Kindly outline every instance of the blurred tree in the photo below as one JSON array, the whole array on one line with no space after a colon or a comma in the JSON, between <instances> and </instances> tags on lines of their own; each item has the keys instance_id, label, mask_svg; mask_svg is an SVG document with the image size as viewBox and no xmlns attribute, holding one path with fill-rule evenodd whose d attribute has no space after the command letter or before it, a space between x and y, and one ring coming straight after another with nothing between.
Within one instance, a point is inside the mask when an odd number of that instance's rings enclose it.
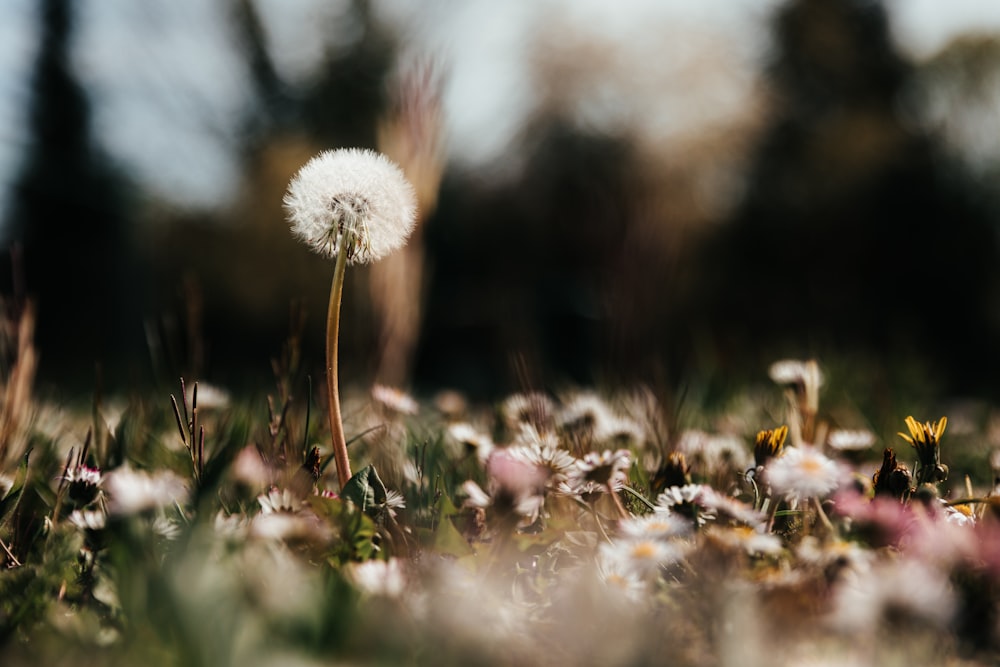
<instances>
[{"instance_id":1,"label":"blurred tree","mask_svg":"<svg viewBox=\"0 0 1000 667\"><path fill-rule=\"evenodd\" d=\"M968 196L969 187L941 170L938 146L898 118L899 96L912 70L892 49L884 6L870 0L794 0L779 11L775 25L778 48L770 73L776 100L776 117L758 152L743 206L705 252L707 296L694 302L691 317L714 339L723 358L763 361L776 354L872 353L925 359L952 371L951 379L982 378L983 363L994 363L988 348L997 341L997 327L989 314L996 285L997 248L995 231L986 212Z\"/></svg>"},{"instance_id":2,"label":"blurred tree","mask_svg":"<svg viewBox=\"0 0 1000 667\"><path fill-rule=\"evenodd\" d=\"M33 78L28 135L29 151L22 174L16 184L8 225L9 239L23 247L25 289L38 300L37 342L41 352L41 377L76 378L92 383L95 363L117 365L139 349L142 331L137 317L132 317L135 300L128 298L139 289L126 241L126 220L122 181L91 141L88 101L72 70L71 47L74 3L70 0L44 0L39 3L40 43Z\"/></svg>"}]
</instances>

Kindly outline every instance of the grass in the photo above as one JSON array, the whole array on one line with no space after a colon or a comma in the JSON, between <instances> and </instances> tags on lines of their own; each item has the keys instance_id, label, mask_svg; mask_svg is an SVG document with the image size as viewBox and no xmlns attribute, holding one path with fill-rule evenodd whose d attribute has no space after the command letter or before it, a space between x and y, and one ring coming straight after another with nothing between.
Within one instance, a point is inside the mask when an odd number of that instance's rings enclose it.
<instances>
[{"instance_id":1,"label":"grass","mask_svg":"<svg viewBox=\"0 0 1000 667\"><path fill-rule=\"evenodd\" d=\"M276 364L275 386L266 400L224 400L192 381L181 381L174 391L97 400L90 411L60 409L31 395L31 340L11 341L2 416L5 436L0 471L0 657L4 665L264 665L377 664L601 665L993 664L998 655L1000 536L989 456L995 412L986 405L955 407L947 428L930 429L949 478L893 496L871 482L886 446L914 473L917 450L853 400L835 368L824 385L760 383L705 404L693 391L668 409L642 388L609 396L585 389L504 398L479 406L425 397L414 406L385 391L344 396L345 424L356 475L341 490L337 484L321 395L310 397L312 386L289 364ZM815 453L837 470L825 481L812 463L782 478L793 448L806 448L808 392L816 392ZM823 436L835 428L869 430L876 444L861 451L834 451ZM756 433L791 424L789 436L755 452ZM911 434L901 412L889 428ZM944 416L918 413L919 423Z\"/></svg>"}]
</instances>

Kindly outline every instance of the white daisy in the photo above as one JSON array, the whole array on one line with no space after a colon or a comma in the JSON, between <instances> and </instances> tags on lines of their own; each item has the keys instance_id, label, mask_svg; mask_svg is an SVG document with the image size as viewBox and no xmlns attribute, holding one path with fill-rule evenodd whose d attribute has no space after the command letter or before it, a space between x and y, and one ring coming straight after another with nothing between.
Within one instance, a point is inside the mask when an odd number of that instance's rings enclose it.
<instances>
[{"instance_id":1,"label":"white daisy","mask_svg":"<svg viewBox=\"0 0 1000 667\"><path fill-rule=\"evenodd\" d=\"M905 558L898 560L887 560L859 570L848 570L836 591L830 620L834 627L847 633L876 632L887 622L898 622L904 619L943 628L951 622L957 606L956 594L947 578L941 571L913 558Z\"/></svg>"},{"instance_id":2,"label":"white daisy","mask_svg":"<svg viewBox=\"0 0 1000 667\"><path fill-rule=\"evenodd\" d=\"M839 451L856 451L870 448L875 442L875 436L872 432L862 429L852 430L838 429L830 432L827 441L828 445L832 448Z\"/></svg>"},{"instance_id":3,"label":"white daisy","mask_svg":"<svg viewBox=\"0 0 1000 667\"><path fill-rule=\"evenodd\" d=\"M460 422L449 425L447 432L448 437L453 441L467 450L474 451L481 462L485 462L494 447L493 439L488 435L481 433L474 427L470 424L464 422Z\"/></svg>"},{"instance_id":4,"label":"white daisy","mask_svg":"<svg viewBox=\"0 0 1000 667\"><path fill-rule=\"evenodd\" d=\"M636 539L665 539L690 533L692 529L691 521L667 511L658 511L646 515L622 519L618 524L619 533L625 538Z\"/></svg>"},{"instance_id":5,"label":"white daisy","mask_svg":"<svg viewBox=\"0 0 1000 667\"><path fill-rule=\"evenodd\" d=\"M599 559L606 563L614 563L641 576L646 576L683 559L687 551L687 546L678 542L646 537L647 538L618 539L610 543L603 543L599 549Z\"/></svg>"},{"instance_id":6,"label":"white daisy","mask_svg":"<svg viewBox=\"0 0 1000 667\"><path fill-rule=\"evenodd\" d=\"M403 563L399 558L391 558L387 561L377 560L372 560L351 564L348 568L348 575L357 588L368 595L396 598L402 595L406 588L407 583Z\"/></svg>"},{"instance_id":7,"label":"white daisy","mask_svg":"<svg viewBox=\"0 0 1000 667\"><path fill-rule=\"evenodd\" d=\"M109 497L108 513L114 516L135 514L143 511L165 507L186 502L188 491L185 481L170 470L161 470L152 474L127 467L121 467L110 472L104 478L104 487Z\"/></svg>"},{"instance_id":8,"label":"white daisy","mask_svg":"<svg viewBox=\"0 0 1000 667\"><path fill-rule=\"evenodd\" d=\"M414 415L418 413L419 409L419 405L416 400L404 392L398 389L379 384L373 386L371 394L376 401L390 410L401 414L410 415Z\"/></svg>"},{"instance_id":9,"label":"white daisy","mask_svg":"<svg viewBox=\"0 0 1000 667\"><path fill-rule=\"evenodd\" d=\"M567 483L572 488L581 488L588 483L602 487L605 491L609 488L616 490L626 483L627 471L631 464L631 455L629 451L624 449L614 450L606 450L600 453L596 452L589 452L581 459L577 459L573 469L567 474Z\"/></svg>"},{"instance_id":10,"label":"white daisy","mask_svg":"<svg viewBox=\"0 0 1000 667\"><path fill-rule=\"evenodd\" d=\"M842 477L840 466L833 460L827 457L813 447L802 446L785 449L783 455L768 461L765 471L765 478L773 493L784 496L793 501L809 498L819 498L825 496L837 488Z\"/></svg>"}]
</instances>

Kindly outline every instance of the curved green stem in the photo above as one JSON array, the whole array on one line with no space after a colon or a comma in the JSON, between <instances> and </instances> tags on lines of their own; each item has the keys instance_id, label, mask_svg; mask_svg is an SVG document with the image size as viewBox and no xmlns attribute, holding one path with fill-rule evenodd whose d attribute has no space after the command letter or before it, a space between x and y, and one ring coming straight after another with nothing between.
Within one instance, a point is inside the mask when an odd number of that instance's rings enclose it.
<instances>
[{"instance_id":1,"label":"curved green stem","mask_svg":"<svg viewBox=\"0 0 1000 667\"><path fill-rule=\"evenodd\" d=\"M340 489L344 488L351 476L350 466L340 406L338 372L338 348L340 315L344 278L346 272L348 239L342 238L337 257L331 289L327 320L326 360L327 368L328 409L333 452Z\"/></svg>"}]
</instances>

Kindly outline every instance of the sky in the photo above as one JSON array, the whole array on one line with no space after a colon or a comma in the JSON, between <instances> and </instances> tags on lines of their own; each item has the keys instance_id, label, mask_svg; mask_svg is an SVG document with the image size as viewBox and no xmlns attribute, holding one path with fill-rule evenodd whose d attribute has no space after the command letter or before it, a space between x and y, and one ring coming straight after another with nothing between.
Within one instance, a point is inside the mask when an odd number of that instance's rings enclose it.
<instances>
[{"instance_id":1,"label":"sky","mask_svg":"<svg viewBox=\"0 0 1000 667\"><path fill-rule=\"evenodd\" d=\"M637 73L626 80L615 77L592 81L577 91L580 122L611 128L627 122L655 135L684 134L704 124L736 112L753 86L756 64L767 51L766 19L775 1L734 0L723 4L680 0L525 0L501 5L491 0L374 0L380 16L404 36L411 54L430 54L447 63L447 88L444 92L445 118L451 158L468 169L486 168L502 157L522 124L541 99L531 69L540 44L550 44L557 55L567 26L573 26L577 39L615 54L617 70ZM199 0L81 0L74 54L78 76L90 95L96 137L101 147L137 181L155 195L181 206L197 208L223 205L235 192L239 175L234 150L241 113L249 103L246 74L229 31L228 3ZM3 0L0 16L0 217L6 209L9 189L26 148L25 111L28 77L37 50L34 15L38 0ZM306 82L331 35L342 42L352 34L344 20L348 0L257 0L278 69L292 82ZM928 58L958 34L1000 31L1000 3L981 0L887 0L894 37L902 50L917 59ZM672 91L669 82L685 80L675 74L698 64L705 48L722 43L740 65L732 79ZM659 52L658 69L640 66L666 44L672 45L669 54ZM653 103L624 103L657 90ZM691 38L695 35L709 36L704 43Z\"/></svg>"}]
</instances>

